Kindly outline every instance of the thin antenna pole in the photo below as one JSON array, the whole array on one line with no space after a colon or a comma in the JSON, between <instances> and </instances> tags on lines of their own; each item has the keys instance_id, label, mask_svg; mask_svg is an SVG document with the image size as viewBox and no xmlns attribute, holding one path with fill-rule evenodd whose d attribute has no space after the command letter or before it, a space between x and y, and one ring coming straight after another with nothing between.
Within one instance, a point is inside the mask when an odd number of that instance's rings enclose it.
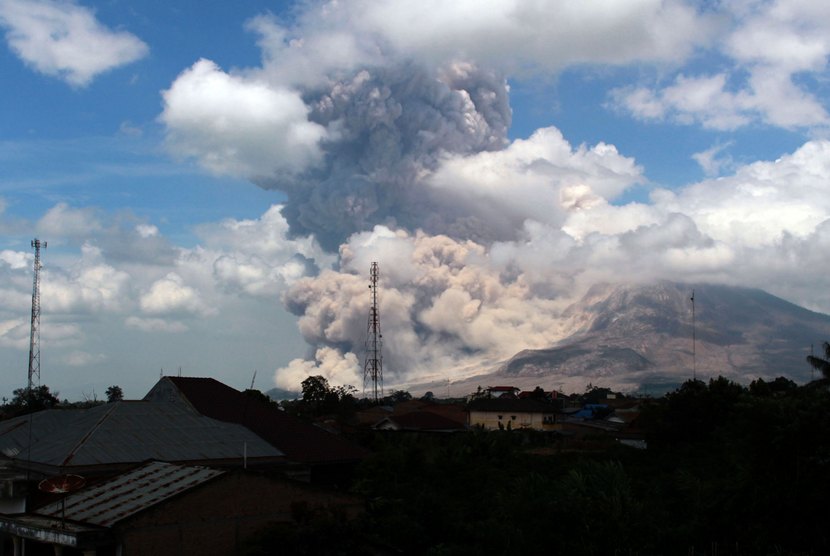
<instances>
[{"instance_id":1,"label":"thin antenna pole","mask_svg":"<svg viewBox=\"0 0 830 556\"><path fill-rule=\"evenodd\" d=\"M371 382L371 396L374 402L378 403L383 396L382 373L382 337L381 333L377 291L379 276L378 262L372 262L370 269L370 283L371 305L368 319L366 349L367 354L364 369L364 394L367 382Z\"/></svg>"},{"instance_id":2,"label":"thin antenna pole","mask_svg":"<svg viewBox=\"0 0 830 556\"><path fill-rule=\"evenodd\" d=\"M45 249L48 246L46 241L41 242L38 238L32 240L31 245L35 251L31 318L28 380L27 384L29 393L31 394L35 376L40 382L40 272L42 266L40 260L40 251L41 247Z\"/></svg>"},{"instance_id":3,"label":"thin antenna pole","mask_svg":"<svg viewBox=\"0 0 830 556\"><path fill-rule=\"evenodd\" d=\"M696 375L696 331L695 308L695 303L694 290L693 288L690 300L692 309L692 325L693 323L692 332L692 344L693 366L693 380L696 381L697 380Z\"/></svg>"},{"instance_id":4,"label":"thin antenna pole","mask_svg":"<svg viewBox=\"0 0 830 556\"><path fill-rule=\"evenodd\" d=\"M815 368L812 364L811 367L811 381L812 383L815 379ZM811 362L814 355L814 345L815 344L811 343L810 350L810 354Z\"/></svg>"}]
</instances>

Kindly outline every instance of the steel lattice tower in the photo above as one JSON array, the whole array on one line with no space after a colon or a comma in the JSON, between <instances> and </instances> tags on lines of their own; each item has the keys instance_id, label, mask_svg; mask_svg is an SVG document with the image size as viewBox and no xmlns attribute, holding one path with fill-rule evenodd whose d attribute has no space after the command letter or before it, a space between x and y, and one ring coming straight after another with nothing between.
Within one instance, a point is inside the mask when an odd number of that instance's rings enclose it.
<instances>
[{"instance_id":1,"label":"steel lattice tower","mask_svg":"<svg viewBox=\"0 0 830 556\"><path fill-rule=\"evenodd\" d=\"M376 404L383 396L382 359L382 340L377 293L379 275L378 262L372 262L370 269L370 279L371 305L368 319L366 349L366 358L364 366L364 394L368 382L371 382L371 396Z\"/></svg>"},{"instance_id":2,"label":"steel lattice tower","mask_svg":"<svg viewBox=\"0 0 830 556\"><path fill-rule=\"evenodd\" d=\"M34 239L31 244L35 251L31 318L30 341L28 376L28 388L30 393L32 391L34 378L36 377L39 383L40 377L40 272L41 268L40 255L40 248L47 248L47 242Z\"/></svg>"}]
</instances>

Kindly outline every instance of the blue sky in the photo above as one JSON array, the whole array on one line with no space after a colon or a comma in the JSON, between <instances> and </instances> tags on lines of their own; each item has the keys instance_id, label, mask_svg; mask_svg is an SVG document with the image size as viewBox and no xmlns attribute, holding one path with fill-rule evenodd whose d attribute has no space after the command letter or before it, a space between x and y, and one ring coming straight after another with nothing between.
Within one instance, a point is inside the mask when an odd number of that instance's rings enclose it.
<instances>
[{"instance_id":1,"label":"blue sky","mask_svg":"<svg viewBox=\"0 0 830 556\"><path fill-rule=\"evenodd\" d=\"M453 378L486 370L521 348L550 346L574 328L561 312L596 281L663 279L722 282L760 287L816 310L830 311L822 250L829 239L828 72L830 8L811 0L690 2L647 0L538 5L507 1L446 3L398 1L283 2L245 1L232 3L29 0L0 0L0 230L0 363L0 389L8 394L26 381L33 236L50 242L44 254L42 380L69 398L99 395L111 384L121 384L129 396L140 396L163 371L213 376L242 389L256 370L258 388L289 387L311 373L359 386L367 303L365 280L372 259L381 263L389 383L405 386L438 376Z\"/></svg>"}]
</instances>

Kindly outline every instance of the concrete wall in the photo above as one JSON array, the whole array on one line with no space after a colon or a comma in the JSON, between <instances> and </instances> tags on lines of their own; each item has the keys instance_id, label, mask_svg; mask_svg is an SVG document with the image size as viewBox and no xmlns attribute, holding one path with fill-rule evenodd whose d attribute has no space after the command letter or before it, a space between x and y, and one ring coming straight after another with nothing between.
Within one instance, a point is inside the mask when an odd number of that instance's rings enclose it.
<instances>
[{"instance_id":1,"label":"concrete wall","mask_svg":"<svg viewBox=\"0 0 830 556\"><path fill-rule=\"evenodd\" d=\"M511 429L531 428L537 430L552 430L552 426L544 422L544 414L540 412L516 412L504 411L500 412L471 410L469 414L470 427L480 426L487 430L500 430L499 423L506 429L509 422Z\"/></svg>"}]
</instances>

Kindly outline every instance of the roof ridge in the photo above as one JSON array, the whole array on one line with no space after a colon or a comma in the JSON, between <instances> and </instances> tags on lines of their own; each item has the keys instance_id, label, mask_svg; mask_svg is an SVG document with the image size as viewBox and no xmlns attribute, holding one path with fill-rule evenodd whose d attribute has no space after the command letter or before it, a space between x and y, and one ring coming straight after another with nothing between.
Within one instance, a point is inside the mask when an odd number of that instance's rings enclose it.
<instances>
[{"instance_id":1,"label":"roof ridge","mask_svg":"<svg viewBox=\"0 0 830 556\"><path fill-rule=\"evenodd\" d=\"M110 404L105 404L113 406L106 410L104 414L86 434L75 445L61 464L61 466L68 465L71 460L73 459L77 452L88 439L101 427L104 422L120 403L121 402L114 402Z\"/></svg>"}]
</instances>

